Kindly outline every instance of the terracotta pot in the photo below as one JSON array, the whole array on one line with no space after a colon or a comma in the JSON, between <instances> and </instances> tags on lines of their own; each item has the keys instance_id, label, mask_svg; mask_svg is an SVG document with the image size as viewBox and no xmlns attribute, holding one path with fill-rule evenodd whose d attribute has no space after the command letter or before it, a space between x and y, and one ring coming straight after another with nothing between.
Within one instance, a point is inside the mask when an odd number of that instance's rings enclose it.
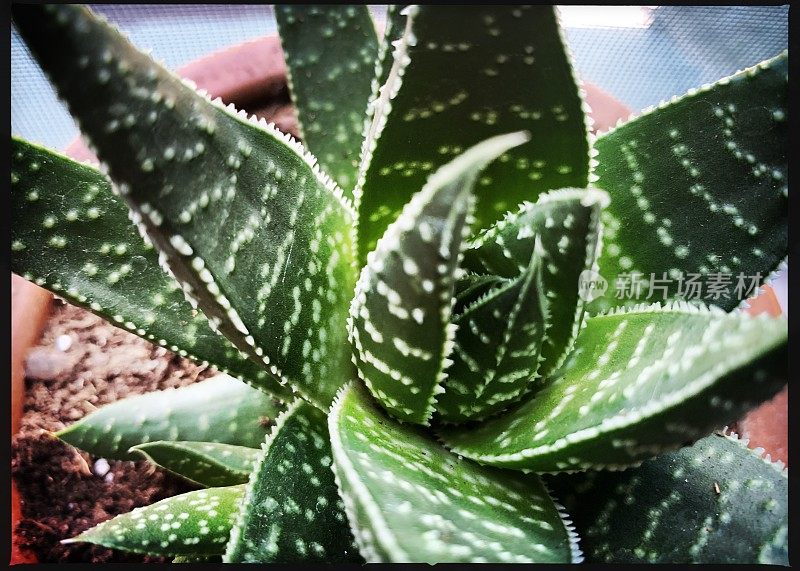
<instances>
[{"instance_id":1,"label":"terracotta pot","mask_svg":"<svg viewBox=\"0 0 800 571\"><path fill-rule=\"evenodd\" d=\"M289 101L286 83L286 70L278 36L270 36L224 49L194 61L177 70L178 74L195 82L199 88L258 115L268 117L280 130L297 135L297 123ZM12 274L12 435L18 431L24 403L24 358L29 348L38 341L51 305L52 294ZM787 389L783 390L777 397L749 414L737 426L744 436L751 438L751 446L763 446L776 457L786 461L787 439ZM600 88L586 83L587 102L592 109L595 131L602 132L630 115L630 110ZM13 530L20 518L21 506L12 480L12 547L11 564L37 562L34 555L19 549L15 540ZM766 293L755 300L750 311L756 313L767 311L776 316L781 311L771 287L766 287ZM96 158L79 137L67 147L65 153L77 160L96 162Z\"/></svg>"}]
</instances>

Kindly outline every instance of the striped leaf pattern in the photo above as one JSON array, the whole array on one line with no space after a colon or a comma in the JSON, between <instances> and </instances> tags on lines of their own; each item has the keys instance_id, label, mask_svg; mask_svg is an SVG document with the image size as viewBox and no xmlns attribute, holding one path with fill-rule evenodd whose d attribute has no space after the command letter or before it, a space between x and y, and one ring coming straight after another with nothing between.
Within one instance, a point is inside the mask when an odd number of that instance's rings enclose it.
<instances>
[{"instance_id":1,"label":"striped leaf pattern","mask_svg":"<svg viewBox=\"0 0 800 571\"><path fill-rule=\"evenodd\" d=\"M383 63L381 79L385 79L371 106L371 124L366 133L355 195L359 215L358 254L361 264L390 224L398 217L404 205L434 171L471 146L491 136L524 129L537 134L525 144L507 152L483 173L476 187L476 227L487 227L523 200L535 200L540 193L559 187L586 187L589 167L587 132L581 98L562 42L553 6L461 6L457 10L443 6L408 6L391 18L388 41L395 40Z\"/></svg>"},{"instance_id":2,"label":"striped leaf pattern","mask_svg":"<svg viewBox=\"0 0 800 571\"><path fill-rule=\"evenodd\" d=\"M209 379L182 388L157 391L116 401L97 410L55 434L58 438L93 455L111 459L132 460L140 458L129 451L131 447L145 443L158 441L195 440L257 448L268 432L269 423L286 407L268 395L224 374Z\"/></svg>"},{"instance_id":3,"label":"striped leaf pattern","mask_svg":"<svg viewBox=\"0 0 800 571\"><path fill-rule=\"evenodd\" d=\"M261 125L212 102L140 52L114 29L82 7L70 5L17 5L14 19L43 67L108 166L141 231L149 237L181 285L214 325L242 351L264 365L277 380L290 385L322 408L327 408L338 386L351 377L345 322L355 280L352 244L353 212L341 192L298 143L266 124ZM57 50L46 49L55 42L61 47Z\"/></svg>"},{"instance_id":4,"label":"striped leaf pattern","mask_svg":"<svg viewBox=\"0 0 800 571\"><path fill-rule=\"evenodd\" d=\"M493 138L477 145L437 171L405 207L401 216L389 227L376 248L370 255L358 281L350 312L350 338L353 345L353 359L359 374L371 391L392 414L401 419L419 424L427 424L433 412L436 395L442 392L441 384L453 341L454 329L450 321L456 272L473 202L471 190L479 172L492 160L510 148L524 142L525 136L518 133Z\"/></svg>"},{"instance_id":5,"label":"striped leaf pattern","mask_svg":"<svg viewBox=\"0 0 800 571\"><path fill-rule=\"evenodd\" d=\"M26 278L134 333L180 354L212 365L281 398L290 398L291 391L279 383L226 339L211 329L207 319L192 306L177 282L160 268L158 255L149 241L144 241L128 217L128 208L112 191L111 183L99 170L17 138L11 138L11 207L13 219L11 270Z\"/></svg>"},{"instance_id":6,"label":"striped leaf pattern","mask_svg":"<svg viewBox=\"0 0 800 571\"><path fill-rule=\"evenodd\" d=\"M550 312L550 324L542 352L544 360L540 374L546 376L562 363L577 333L584 307L584 301L579 295L579 281L582 271L595 269L600 246L600 217L602 209L608 205L608 197L604 192L594 189L562 189L541 195L536 203L523 203L519 209L471 240L464 253L464 267L472 272L485 273L513 279L527 268L532 255L536 238L540 238L544 252L542 283L547 299Z\"/></svg>"},{"instance_id":7,"label":"striped leaf pattern","mask_svg":"<svg viewBox=\"0 0 800 571\"><path fill-rule=\"evenodd\" d=\"M399 423L380 410L362 387L350 385L343 389L328 416L337 482L360 550L368 562L501 562L512 563L579 562L581 557L571 526L565 522L538 477L483 467L457 457L443 448L417 427Z\"/></svg>"},{"instance_id":8,"label":"striped leaf pattern","mask_svg":"<svg viewBox=\"0 0 800 571\"><path fill-rule=\"evenodd\" d=\"M362 562L350 531L331 468L332 454L325 414L299 399L293 403L279 419L263 447L250 478L242 505L223 560L229 563L306 562Z\"/></svg>"},{"instance_id":9,"label":"striped leaf pattern","mask_svg":"<svg viewBox=\"0 0 800 571\"><path fill-rule=\"evenodd\" d=\"M619 472L595 472L547 477L548 484L558 497L562 498L582 537L581 544L589 563L684 563L788 565L788 472L779 461L774 463L759 449L753 450L734 435L712 434L687 447L644 462L640 467Z\"/></svg>"},{"instance_id":10,"label":"striped leaf pattern","mask_svg":"<svg viewBox=\"0 0 800 571\"><path fill-rule=\"evenodd\" d=\"M258 454L258 449L222 443L186 441L156 441L133 446L130 451L139 454L149 462L180 476L195 484L207 487L221 487L246 483Z\"/></svg>"},{"instance_id":11,"label":"striped leaf pattern","mask_svg":"<svg viewBox=\"0 0 800 571\"><path fill-rule=\"evenodd\" d=\"M543 472L553 472L627 466L702 437L716 427L731 422L758 403L774 395L786 383L787 339L786 321L698 308L681 303L663 309L659 304L588 318L564 367L554 373L551 382L520 406L471 430L450 429L439 432L445 444L458 454L492 465Z\"/></svg>"},{"instance_id":12,"label":"striped leaf pattern","mask_svg":"<svg viewBox=\"0 0 800 571\"><path fill-rule=\"evenodd\" d=\"M287 66L291 95L298 114L300 132L305 145L320 160L320 165L351 198L355 183L361 140L378 50L378 41L374 24L366 5L335 5L329 6L279 5L274 9Z\"/></svg>"},{"instance_id":13,"label":"striped leaf pattern","mask_svg":"<svg viewBox=\"0 0 800 571\"><path fill-rule=\"evenodd\" d=\"M787 53L666 102L598 138L593 145L597 155L596 184L611 194L611 204L605 213L606 241L600 266L612 286L592 306L593 311L637 302L624 285L616 286L617 276L638 274L643 280L662 279L669 297L696 298L729 311L757 292L753 289L747 294L753 275L757 285L762 284L787 256L788 190L787 172L788 112L788 57ZM706 289L694 293L687 284L693 275L705 281L721 275L731 283L727 293ZM744 296L735 294L740 275L744 277Z\"/></svg>"},{"instance_id":14,"label":"striped leaf pattern","mask_svg":"<svg viewBox=\"0 0 800 571\"><path fill-rule=\"evenodd\" d=\"M534 379L540 363L541 350L547 324L547 303L541 280L543 250L539 241L524 273L506 286L495 289L471 305L452 321L458 327L451 359L453 363L447 370L447 377L444 383L445 392L437 402L437 413L444 422L455 423L479 419L504 409L526 391Z\"/></svg>"},{"instance_id":15,"label":"striped leaf pattern","mask_svg":"<svg viewBox=\"0 0 800 571\"><path fill-rule=\"evenodd\" d=\"M95 526L73 538L62 541L62 543L86 542L136 553L172 556L208 556L222 554L246 486L242 485L198 490L171 497L117 516Z\"/></svg>"}]
</instances>

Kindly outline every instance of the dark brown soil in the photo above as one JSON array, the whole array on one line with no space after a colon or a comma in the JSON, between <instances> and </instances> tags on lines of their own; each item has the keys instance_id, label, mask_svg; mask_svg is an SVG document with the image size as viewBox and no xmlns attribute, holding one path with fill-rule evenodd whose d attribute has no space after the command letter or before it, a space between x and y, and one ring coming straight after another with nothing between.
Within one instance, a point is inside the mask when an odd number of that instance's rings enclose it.
<instances>
[{"instance_id":1,"label":"dark brown soil","mask_svg":"<svg viewBox=\"0 0 800 571\"><path fill-rule=\"evenodd\" d=\"M56 431L78 420L96 408L119 399L156 390L182 386L207 378L215 372L210 368L204 368L113 326L91 313L57 301L40 343L31 350L26 362L26 399L21 431L12 441L12 474L19 489L23 517L17 529L21 545L33 550L41 562L112 562L164 561L160 558L124 553L86 544L61 545L58 541L70 537L116 515L192 489L189 485L142 462L108 461L110 469L105 473L102 460L94 470L97 459L50 436L48 431Z\"/></svg>"}]
</instances>

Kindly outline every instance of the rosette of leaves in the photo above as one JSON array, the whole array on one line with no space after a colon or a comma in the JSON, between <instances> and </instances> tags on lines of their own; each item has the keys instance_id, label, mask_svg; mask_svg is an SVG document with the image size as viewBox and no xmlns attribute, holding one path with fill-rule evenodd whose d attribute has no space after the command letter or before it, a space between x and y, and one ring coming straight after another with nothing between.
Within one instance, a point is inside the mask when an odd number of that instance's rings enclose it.
<instances>
[{"instance_id":1,"label":"rosette of leaves","mask_svg":"<svg viewBox=\"0 0 800 571\"><path fill-rule=\"evenodd\" d=\"M19 139L12 139L12 270L152 341L228 373L222 379L96 412L58 435L92 453L139 454L199 485L199 489L117 517L71 539L190 560L220 556L227 562L315 561L576 562L582 559L578 536L586 534L591 559L786 561L786 506L778 472L761 460L736 461L748 451L713 436L682 450L776 393L786 381L786 320L743 315L732 298L710 299L711 307L674 300L631 306L609 294L587 305L578 283L585 271L619 273L740 272L767 280L786 257L786 53L665 103L595 138L552 7L392 7L380 37L364 6L286 6L276 11L305 148L291 137L203 94L162 67L85 7L14 5L15 23L103 161L101 171ZM714 478L740 486L721 509L706 487ZM696 516L677 536L658 526L689 513ZM630 549L629 525L648 538L645 547ZM570 498L589 493L602 517L593 524L590 505ZM672 481L662 471L700 471L702 476ZM725 457L719 475L696 458ZM577 530L548 486L576 512ZM277 421L266 438L259 417L277 415ZM772 482L774 495L766 497L755 482ZM558 473L598 474L586 482ZM640 482L658 479L658 490Z\"/></svg>"}]
</instances>

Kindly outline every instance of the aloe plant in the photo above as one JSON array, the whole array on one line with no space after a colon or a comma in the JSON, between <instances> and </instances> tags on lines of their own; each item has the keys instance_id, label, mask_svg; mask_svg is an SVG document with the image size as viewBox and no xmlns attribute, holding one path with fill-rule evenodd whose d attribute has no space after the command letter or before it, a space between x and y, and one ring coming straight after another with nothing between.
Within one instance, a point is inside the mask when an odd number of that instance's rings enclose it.
<instances>
[{"instance_id":1,"label":"aloe plant","mask_svg":"<svg viewBox=\"0 0 800 571\"><path fill-rule=\"evenodd\" d=\"M277 17L305 146L175 77L85 7L14 5L13 20L103 161L101 170L12 137L12 270L145 338L223 371L216 380L111 404L56 434L66 442L107 457L144 458L193 482L201 489L136 510L67 539L174 557L177 562L220 556L227 562L317 561L576 562L588 560L787 562L786 475L727 437L709 435L777 392L786 382L787 330L785 319L743 315L733 295L685 301L673 286L656 302L581 289L583 277L636 271L665 277L740 272L762 286L779 270L787 252L786 120L787 60L786 53L657 106L595 138L553 7L392 7L380 38L364 6L278 6ZM262 419L278 417L268 435Z\"/></svg>"}]
</instances>

